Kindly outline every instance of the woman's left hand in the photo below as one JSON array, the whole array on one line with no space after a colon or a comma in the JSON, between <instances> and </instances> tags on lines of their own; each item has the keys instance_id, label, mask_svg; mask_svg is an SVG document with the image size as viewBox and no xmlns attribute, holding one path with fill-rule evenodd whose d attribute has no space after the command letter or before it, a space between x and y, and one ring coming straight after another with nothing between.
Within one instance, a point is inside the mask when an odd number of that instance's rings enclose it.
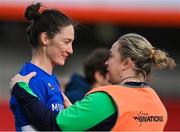
<instances>
[{"instance_id":1,"label":"woman's left hand","mask_svg":"<svg viewBox=\"0 0 180 132\"><path fill-rule=\"evenodd\" d=\"M36 72L30 72L32 73L27 74L29 75L23 76L19 74L16 74L15 76L11 78L10 87L11 91L13 87L17 82L24 82L29 83L30 79L36 75Z\"/></svg>"},{"instance_id":2,"label":"woman's left hand","mask_svg":"<svg viewBox=\"0 0 180 132\"><path fill-rule=\"evenodd\" d=\"M62 95L64 99L64 107L66 108L72 105L72 104L66 95L62 92Z\"/></svg>"}]
</instances>

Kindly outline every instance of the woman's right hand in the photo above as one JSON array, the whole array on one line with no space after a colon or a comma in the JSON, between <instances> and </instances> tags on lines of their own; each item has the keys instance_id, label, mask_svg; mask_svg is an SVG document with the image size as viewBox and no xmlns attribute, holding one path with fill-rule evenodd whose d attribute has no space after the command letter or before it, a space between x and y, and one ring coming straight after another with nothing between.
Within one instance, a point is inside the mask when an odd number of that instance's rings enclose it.
<instances>
[{"instance_id":1,"label":"woman's right hand","mask_svg":"<svg viewBox=\"0 0 180 132\"><path fill-rule=\"evenodd\" d=\"M24 82L29 83L30 79L36 75L36 72L30 72L32 73L27 74L29 75L23 76L19 74L16 74L15 76L11 78L10 87L11 91L13 87L16 83L20 82Z\"/></svg>"}]
</instances>

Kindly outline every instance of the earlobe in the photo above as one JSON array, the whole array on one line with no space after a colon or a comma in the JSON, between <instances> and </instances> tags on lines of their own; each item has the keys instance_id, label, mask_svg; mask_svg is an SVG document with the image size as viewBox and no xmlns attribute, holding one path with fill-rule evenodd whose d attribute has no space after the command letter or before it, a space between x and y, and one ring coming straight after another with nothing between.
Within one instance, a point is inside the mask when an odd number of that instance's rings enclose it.
<instances>
[{"instance_id":1,"label":"earlobe","mask_svg":"<svg viewBox=\"0 0 180 132\"><path fill-rule=\"evenodd\" d=\"M48 45L49 40L48 37L47 33L46 32L42 32L39 37L40 41L40 45L41 44L44 46Z\"/></svg>"}]
</instances>

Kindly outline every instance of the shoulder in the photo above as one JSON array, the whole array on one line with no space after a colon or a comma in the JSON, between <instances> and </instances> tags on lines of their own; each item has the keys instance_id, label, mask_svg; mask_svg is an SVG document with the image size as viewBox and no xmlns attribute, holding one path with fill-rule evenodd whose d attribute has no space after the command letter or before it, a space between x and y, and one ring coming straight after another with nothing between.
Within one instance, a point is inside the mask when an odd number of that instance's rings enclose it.
<instances>
[{"instance_id":1,"label":"shoulder","mask_svg":"<svg viewBox=\"0 0 180 132\"><path fill-rule=\"evenodd\" d=\"M29 62L25 62L21 69L20 68L19 74L24 75L25 75L33 71L32 68L32 67Z\"/></svg>"},{"instance_id":2,"label":"shoulder","mask_svg":"<svg viewBox=\"0 0 180 132\"><path fill-rule=\"evenodd\" d=\"M45 101L46 99L47 87L48 87L44 81L44 80L38 77L35 77L30 80L29 85L32 91L39 97L41 101Z\"/></svg>"},{"instance_id":3,"label":"shoulder","mask_svg":"<svg viewBox=\"0 0 180 132\"><path fill-rule=\"evenodd\" d=\"M54 81L55 79L55 81L60 87L60 83L57 76L54 74L53 73L51 77Z\"/></svg>"},{"instance_id":4,"label":"shoulder","mask_svg":"<svg viewBox=\"0 0 180 132\"><path fill-rule=\"evenodd\" d=\"M100 107L103 109L107 109L112 110L114 109L115 105L112 99L107 93L100 91L92 93L88 95L84 98L84 99L92 104L93 106Z\"/></svg>"}]
</instances>

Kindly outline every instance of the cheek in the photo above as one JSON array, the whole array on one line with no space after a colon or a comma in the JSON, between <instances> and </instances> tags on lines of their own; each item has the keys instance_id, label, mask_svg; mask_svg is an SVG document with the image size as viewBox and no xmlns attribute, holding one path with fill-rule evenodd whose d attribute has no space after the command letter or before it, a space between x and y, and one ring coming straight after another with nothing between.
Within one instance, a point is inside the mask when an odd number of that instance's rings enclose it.
<instances>
[{"instance_id":1,"label":"cheek","mask_svg":"<svg viewBox=\"0 0 180 132\"><path fill-rule=\"evenodd\" d=\"M66 46L60 46L56 48L56 53L59 55L61 55L65 53L66 51Z\"/></svg>"},{"instance_id":2,"label":"cheek","mask_svg":"<svg viewBox=\"0 0 180 132\"><path fill-rule=\"evenodd\" d=\"M60 52L57 47L51 46L53 47L49 47L47 50L47 55L51 61L55 61L59 58L60 54Z\"/></svg>"},{"instance_id":3,"label":"cheek","mask_svg":"<svg viewBox=\"0 0 180 132\"><path fill-rule=\"evenodd\" d=\"M111 63L111 65L110 69L112 74L116 76L116 75L120 73L121 66L119 65L120 64L115 61Z\"/></svg>"},{"instance_id":4,"label":"cheek","mask_svg":"<svg viewBox=\"0 0 180 132\"><path fill-rule=\"evenodd\" d=\"M53 48L55 49L51 52L55 52L53 53L57 56L60 56L64 53L66 49L65 50L65 46L57 46Z\"/></svg>"},{"instance_id":5,"label":"cheek","mask_svg":"<svg viewBox=\"0 0 180 132\"><path fill-rule=\"evenodd\" d=\"M109 68L109 75L112 76L115 74L116 70L116 68L113 61L110 61L109 66L108 64Z\"/></svg>"},{"instance_id":6,"label":"cheek","mask_svg":"<svg viewBox=\"0 0 180 132\"><path fill-rule=\"evenodd\" d=\"M109 64L110 69L112 70L116 69L116 64L115 60L112 59Z\"/></svg>"}]
</instances>

